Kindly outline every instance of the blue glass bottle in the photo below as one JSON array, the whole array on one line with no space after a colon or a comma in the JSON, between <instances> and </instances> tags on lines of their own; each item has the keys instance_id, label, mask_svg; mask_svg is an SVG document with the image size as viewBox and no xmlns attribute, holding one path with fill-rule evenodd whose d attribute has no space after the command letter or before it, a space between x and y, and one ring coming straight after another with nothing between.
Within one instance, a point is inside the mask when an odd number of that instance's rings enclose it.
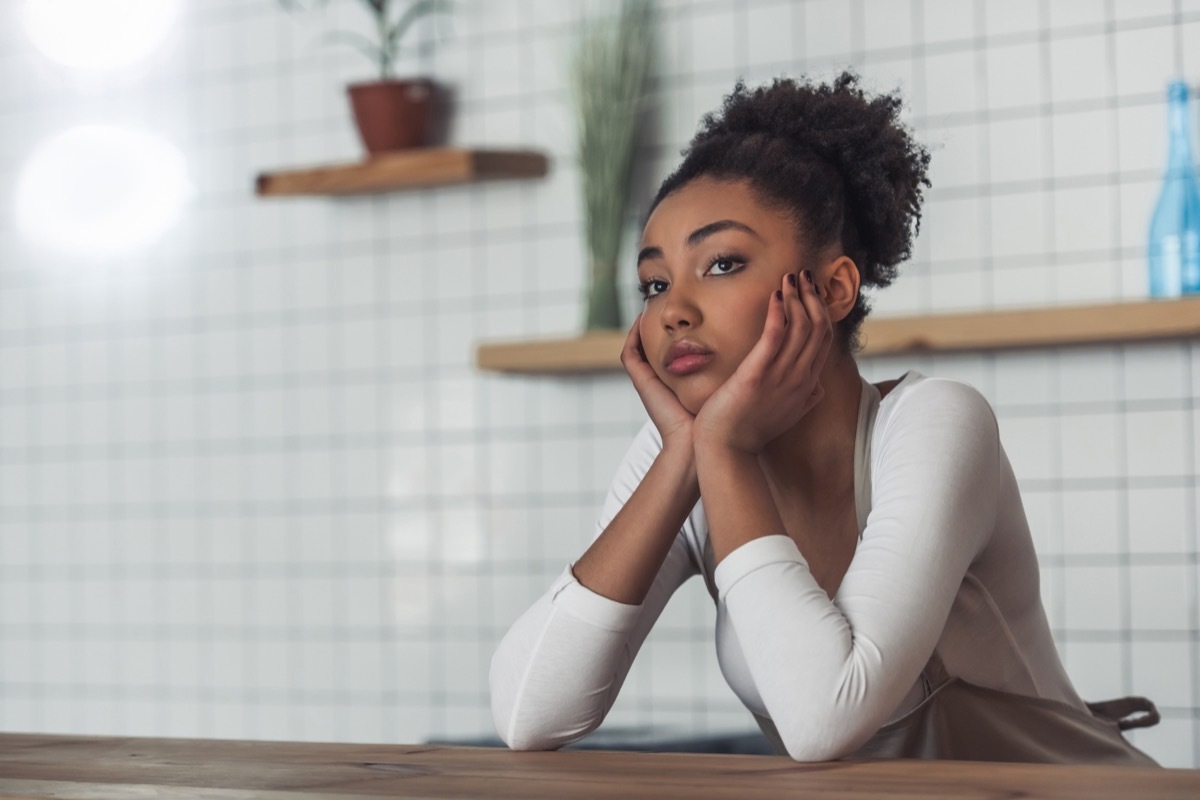
<instances>
[{"instance_id":1,"label":"blue glass bottle","mask_svg":"<svg viewBox=\"0 0 1200 800\"><path fill-rule=\"evenodd\" d=\"M1200 190L1191 156L1188 87L1183 81L1173 81L1168 88L1168 108L1170 132L1168 162L1161 193L1150 224L1148 254L1150 293L1151 297L1176 297L1187 292L1200 292Z\"/></svg>"}]
</instances>

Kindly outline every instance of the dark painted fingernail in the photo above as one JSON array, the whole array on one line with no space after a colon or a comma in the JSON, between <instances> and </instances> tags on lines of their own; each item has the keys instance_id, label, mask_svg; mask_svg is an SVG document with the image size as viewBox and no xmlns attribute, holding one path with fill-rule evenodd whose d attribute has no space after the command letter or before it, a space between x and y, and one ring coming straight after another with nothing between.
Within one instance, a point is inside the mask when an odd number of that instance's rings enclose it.
<instances>
[{"instance_id":1,"label":"dark painted fingernail","mask_svg":"<svg viewBox=\"0 0 1200 800\"><path fill-rule=\"evenodd\" d=\"M782 300L783 296L782 291L777 290L775 294L777 300Z\"/></svg>"},{"instance_id":2,"label":"dark painted fingernail","mask_svg":"<svg viewBox=\"0 0 1200 800\"><path fill-rule=\"evenodd\" d=\"M813 283L813 277L811 271L806 269L803 274L805 278L810 284Z\"/></svg>"},{"instance_id":3,"label":"dark painted fingernail","mask_svg":"<svg viewBox=\"0 0 1200 800\"><path fill-rule=\"evenodd\" d=\"M796 278L794 274L789 273L787 276L789 284L794 288L797 284Z\"/></svg>"}]
</instances>

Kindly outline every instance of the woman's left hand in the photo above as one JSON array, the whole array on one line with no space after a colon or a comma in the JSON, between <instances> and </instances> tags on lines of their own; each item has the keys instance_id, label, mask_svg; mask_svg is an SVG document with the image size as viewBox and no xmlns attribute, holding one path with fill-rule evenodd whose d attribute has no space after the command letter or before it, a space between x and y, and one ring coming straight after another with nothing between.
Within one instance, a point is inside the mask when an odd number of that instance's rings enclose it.
<instances>
[{"instance_id":1,"label":"woman's left hand","mask_svg":"<svg viewBox=\"0 0 1200 800\"><path fill-rule=\"evenodd\" d=\"M695 446L714 446L755 454L797 422L820 401L824 394L819 378L833 339L832 326L826 309L807 270L798 277L793 272L783 277L781 290L771 297L762 336L735 371L705 402L694 421Z\"/></svg>"}]
</instances>

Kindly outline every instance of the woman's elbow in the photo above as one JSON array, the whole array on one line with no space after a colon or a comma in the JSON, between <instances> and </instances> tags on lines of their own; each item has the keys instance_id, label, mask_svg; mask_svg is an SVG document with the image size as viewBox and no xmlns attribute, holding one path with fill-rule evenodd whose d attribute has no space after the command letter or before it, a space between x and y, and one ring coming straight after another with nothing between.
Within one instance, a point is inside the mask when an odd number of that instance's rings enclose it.
<instances>
[{"instance_id":1,"label":"woman's elbow","mask_svg":"<svg viewBox=\"0 0 1200 800\"><path fill-rule=\"evenodd\" d=\"M820 762L837 760L852 754L862 745L857 731L846 728L812 724L811 721L806 720L793 724L781 726L777 728L782 743L788 756L797 762Z\"/></svg>"},{"instance_id":2,"label":"woman's elbow","mask_svg":"<svg viewBox=\"0 0 1200 800\"><path fill-rule=\"evenodd\" d=\"M839 748L831 747L825 743L808 743L794 744L785 741L787 755L795 761L803 763L833 761L850 754Z\"/></svg>"},{"instance_id":3,"label":"woman's elbow","mask_svg":"<svg viewBox=\"0 0 1200 800\"><path fill-rule=\"evenodd\" d=\"M545 725L539 725L537 719L523 724L513 724L511 718L498 715L493 711L493 719L498 736L508 748L515 751L545 751L556 750L580 737L564 735L562 731L556 731Z\"/></svg>"},{"instance_id":4,"label":"woman's elbow","mask_svg":"<svg viewBox=\"0 0 1200 800\"><path fill-rule=\"evenodd\" d=\"M556 750L563 746L563 742L556 742L546 736L540 736L534 731L515 731L513 732L501 732L500 737L508 748L515 751L549 751Z\"/></svg>"},{"instance_id":5,"label":"woman's elbow","mask_svg":"<svg viewBox=\"0 0 1200 800\"><path fill-rule=\"evenodd\" d=\"M571 740L552 730L552 720L535 718L531 719L518 718L514 704L504 702L502 697L493 693L492 711L493 723L499 738L509 749L519 751L535 751L556 750Z\"/></svg>"},{"instance_id":6,"label":"woman's elbow","mask_svg":"<svg viewBox=\"0 0 1200 800\"><path fill-rule=\"evenodd\" d=\"M836 760L847 754L840 748L833 746L828 742L824 742L793 738L784 738L783 742L788 756L797 762L819 762Z\"/></svg>"},{"instance_id":7,"label":"woman's elbow","mask_svg":"<svg viewBox=\"0 0 1200 800\"><path fill-rule=\"evenodd\" d=\"M516 709L513 703L493 685L491 707L494 728L502 742L511 750L540 750L551 749L546 738L538 735L536 731L529 726L519 726L515 724Z\"/></svg>"}]
</instances>

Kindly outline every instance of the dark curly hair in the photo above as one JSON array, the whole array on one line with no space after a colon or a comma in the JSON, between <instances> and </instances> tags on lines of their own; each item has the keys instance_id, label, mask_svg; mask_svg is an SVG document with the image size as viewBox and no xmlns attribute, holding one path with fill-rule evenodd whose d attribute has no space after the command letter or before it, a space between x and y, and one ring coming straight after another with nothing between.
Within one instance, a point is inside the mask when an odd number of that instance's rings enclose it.
<instances>
[{"instance_id":1,"label":"dark curly hair","mask_svg":"<svg viewBox=\"0 0 1200 800\"><path fill-rule=\"evenodd\" d=\"M897 92L866 97L855 73L846 70L829 85L778 77L768 86L748 90L740 79L719 110L705 115L678 168L664 180L647 213L647 218L664 198L699 177L748 181L764 203L788 212L796 221L799 240L815 255L836 243L857 265L862 287L887 287L896 277L896 266L911 255L912 242L919 229L923 187L931 186L926 176L930 156L899 119L902 102ZM838 325L838 341L846 352L858 351L860 325L871 309L860 289L854 308Z\"/></svg>"}]
</instances>

